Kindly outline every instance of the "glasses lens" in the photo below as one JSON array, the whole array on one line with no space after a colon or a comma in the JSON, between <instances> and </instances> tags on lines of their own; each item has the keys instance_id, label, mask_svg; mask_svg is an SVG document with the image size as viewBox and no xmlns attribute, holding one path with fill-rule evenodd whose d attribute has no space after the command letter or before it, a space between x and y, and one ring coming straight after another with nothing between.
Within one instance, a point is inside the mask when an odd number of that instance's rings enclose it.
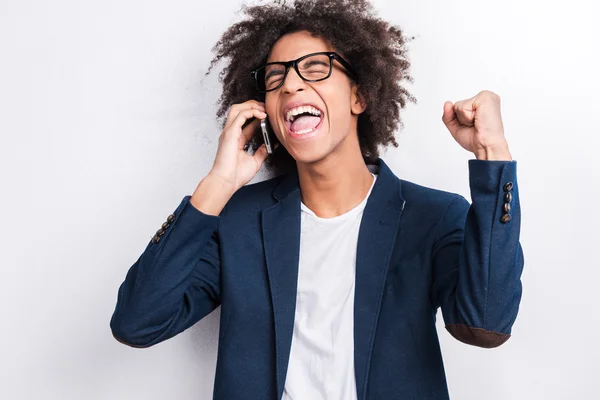
<instances>
[{"instance_id":1,"label":"glasses lens","mask_svg":"<svg viewBox=\"0 0 600 400\"><path fill-rule=\"evenodd\" d=\"M257 71L257 81L259 90L267 91L277 88L283 79L285 72L285 66L278 64L272 64L259 68Z\"/></svg>"},{"instance_id":2,"label":"glasses lens","mask_svg":"<svg viewBox=\"0 0 600 400\"><path fill-rule=\"evenodd\" d=\"M304 59L300 62L298 68L303 78L307 80L321 80L326 78L330 74L331 64L331 58L327 55L315 55Z\"/></svg>"},{"instance_id":3,"label":"glasses lens","mask_svg":"<svg viewBox=\"0 0 600 400\"><path fill-rule=\"evenodd\" d=\"M298 67L301 77L306 80L315 81L326 79L330 75L331 69L331 58L327 55L315 55L304 59L299 63ZM287 70L283 64L269 64L257 69L257 74L256 76L258 89L261 91L268 91L277 89L281 85Z\"/></svg>"}]
</instances>

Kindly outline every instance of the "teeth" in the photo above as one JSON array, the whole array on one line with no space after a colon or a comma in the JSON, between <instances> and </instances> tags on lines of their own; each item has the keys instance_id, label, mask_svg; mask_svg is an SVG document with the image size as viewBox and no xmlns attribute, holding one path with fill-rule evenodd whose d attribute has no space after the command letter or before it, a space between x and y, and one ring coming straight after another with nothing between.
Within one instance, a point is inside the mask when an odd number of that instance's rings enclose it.
<instances>
[{"instance_id":1,"label":"teeth","mask_svg":"<svg viewBox=\"0 0 600 400\"><path fill-rule=\"evenodd\" d=\"M295 118L294 117L300 114L305 113L309 113L316 116L321 116L321 111L311 106L301 106L295 108L288 111L286 115L286 120L292 122L293 122Z\"/></svg>"}]
</instances>

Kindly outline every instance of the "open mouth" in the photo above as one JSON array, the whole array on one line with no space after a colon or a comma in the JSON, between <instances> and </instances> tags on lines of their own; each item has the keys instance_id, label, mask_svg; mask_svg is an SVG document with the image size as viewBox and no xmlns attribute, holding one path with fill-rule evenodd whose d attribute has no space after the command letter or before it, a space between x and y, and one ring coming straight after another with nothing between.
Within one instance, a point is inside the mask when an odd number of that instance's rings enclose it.
<instances>
[{"instance_id":1,"label":"open mouth","mask_svg":"<svg viewBox=\"0 0 600 400\"><path fill-rule=\"evenodd\" d=\"M316 131L320 126L323 120L323 113L320 109L308 104L288 109L284 116L286 126L290 134L297 137L310 134Z\"/></svg>"}]
</instances>

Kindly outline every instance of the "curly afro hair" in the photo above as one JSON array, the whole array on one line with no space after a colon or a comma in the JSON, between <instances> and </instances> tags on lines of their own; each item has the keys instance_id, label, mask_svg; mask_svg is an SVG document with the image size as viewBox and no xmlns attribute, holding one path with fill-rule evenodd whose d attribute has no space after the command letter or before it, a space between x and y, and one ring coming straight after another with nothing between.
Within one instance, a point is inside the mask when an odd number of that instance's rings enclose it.
<instances>
[{"instance_id":1,"label":"curly afro hair","mask_svg":"<svg viewBox=\"0 0 600 400\"><path fill-rule=\"evenodd\" d=\"M417 103L415 98L401 85L401 81L414 81L410 75L406 44L409 39L399 27L391 25L374 15L371 4L366 0L296 0L291 5L282 0L263 5L241 6L247 17L228 28L211 50L215 55L206 74L224 57L230 62L218 75L224 89L218 103L217 118L224 118L232 105L252 99L264 101L265 96L256 90L249 70L265 63L271 48L277 40L286 34L305 30L324 40L341 53L357 72L359 85L358 94L368 107L358 118L358 133L361 152L366 163L375 163L379 156L378 146L398 146L394 134L398 126L404 128L398 112L410 101ZM265 160L265 167L277 176L296 168L295 161L282 145ZM264 142L259 129L246 147L253 152Z\"/></svg>"}]
</instances>

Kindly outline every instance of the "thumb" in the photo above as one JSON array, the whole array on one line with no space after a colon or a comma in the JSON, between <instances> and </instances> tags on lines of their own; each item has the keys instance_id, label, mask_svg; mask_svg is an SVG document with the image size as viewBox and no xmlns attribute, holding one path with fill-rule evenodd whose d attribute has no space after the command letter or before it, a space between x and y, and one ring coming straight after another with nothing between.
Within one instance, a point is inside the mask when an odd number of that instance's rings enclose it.
<instances>
[{"instance_id":1,"label":"thumb","mask_svg":"<svg viewBox=\"0 0 600 400\"><path fill-rule=\"evenodd\" d=\"M443 107L443 111L442 120L452 135L456 133L460 126L460 124L457 119L457 116L454 110L454 106L452 102L446 101Z\"/></svg>"}]
</instances>

